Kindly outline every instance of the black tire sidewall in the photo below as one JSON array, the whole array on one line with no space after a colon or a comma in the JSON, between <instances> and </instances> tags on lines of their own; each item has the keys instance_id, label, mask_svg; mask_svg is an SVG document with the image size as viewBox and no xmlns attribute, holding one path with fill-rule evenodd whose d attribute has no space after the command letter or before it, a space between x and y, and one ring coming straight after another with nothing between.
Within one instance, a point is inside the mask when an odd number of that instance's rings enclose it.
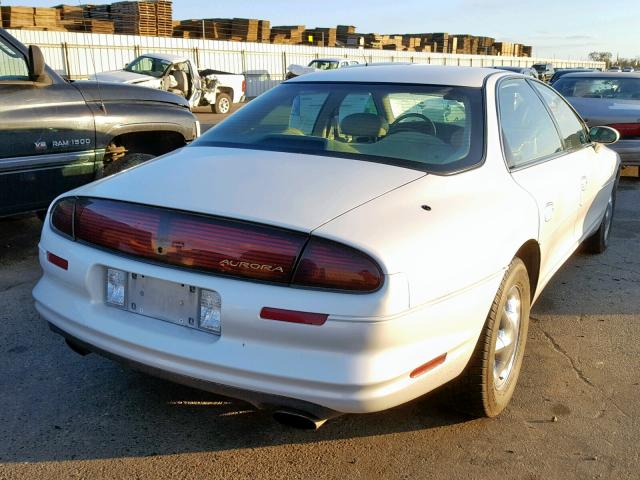
<instances>
[{"instance_id":1,"label":"black tire sidewall","mask_svg":"<svg viewBox=\"0 0 640 480\"><path fill-rule=\"evenodd\" d=\"M491 330L488 346L484 383L486 390L486 401L485 410L487 415L491 417L498 415L508 404L512 396L516 386L523 360L528 332L531 298L529 279L526 267L520 259L514 259L503 283L503 288L494 315L489 316L487 325ZM499 390L495 388L493 372L495 360L496 339L498 334L501 314L507 300L507 294L515 284L519 287L521 298L521 317L517 345L516 358L510 374L506 388Z\"/></svg>"}]
</instances>

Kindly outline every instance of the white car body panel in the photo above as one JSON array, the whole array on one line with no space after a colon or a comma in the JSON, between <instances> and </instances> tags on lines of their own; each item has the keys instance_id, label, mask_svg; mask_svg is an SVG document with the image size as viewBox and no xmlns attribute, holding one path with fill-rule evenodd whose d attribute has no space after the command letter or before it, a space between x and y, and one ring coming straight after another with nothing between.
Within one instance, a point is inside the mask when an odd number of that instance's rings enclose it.
<instances>
[{"instance_id":1,"label":"white car body panel","mask_svg":"<svg viewBox=\"0 0 640 480\"><path fill-rule=\"evenodd\" d=\"M101 82L120 83L124 83L147 87L156 89L160 89L162 87L162 83L161 79L154 78L149 76L123 70L117 70L115 71L110 71L98 73L92 76L91 75L91 80L96 80Z\"/></svg>"},{"instance_id":2,"label":"white car body panel","mask_svg":"<svg viewBox=\"0 0 640 480\"><path fill-rule=\"evenodd\" d=\"M76 190L69 194L114 199L257 222L300 231L346 244L365 252L378 262L385 276L381 289L369 294L352 294L299 288L235 279L153 264L84 245L61 236L45 222L39 247L43 276L33 291L37 309L48 322L75 338L118 357L187 378L303 401L339 412L368 412L386 409L413 399L457 377L468 363L506 269L524 243L536 242L541 248L540 278L532 301L536 299L550 278L602 220L620 162L617 154L604 146L590 146L548 161L510 172L506 167L500 139L495 93L497 81L511 74L490 69L402 66L390 68L381 66L310 74L303 80L404 82L485 87L486 105L485 152L483 162L472 169L446 176L374 162L267 151L192 146ZM218 336L105 306L105 267L217 291L222 299L222 334ZM263 306L330 315L321 327L260 319ZM446 353L446 362L416 378L409 377L415 368ZM47 251L63 257L70 263L66 271L47 261Z\"/></svg>"},{"instance_id":3,"label":"white car body panel","mask_svg":"<svg viewBox=\"0 0 640 480\"><path fill-rule=\"evenodd\" d=\"M424 176L424 172L392 166L362 162L347 162L337 158L264 151L257 153L253 150L194 147L187 151L178 151L154 160L140 168L134 168L121 175L117 183L107 180L96 182L75 191L84 195L106 198L119 198L123 200L258 222L308 232L339 215L393 189ZM139 186L150 181L158 187L150 190Z\"/></svg>"}]
</instances>

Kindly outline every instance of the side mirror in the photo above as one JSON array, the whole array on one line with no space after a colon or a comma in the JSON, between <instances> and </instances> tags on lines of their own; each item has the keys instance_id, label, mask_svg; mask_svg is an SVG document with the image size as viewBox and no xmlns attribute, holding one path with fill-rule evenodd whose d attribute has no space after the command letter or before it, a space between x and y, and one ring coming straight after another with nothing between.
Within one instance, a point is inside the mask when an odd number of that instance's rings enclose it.
<instances>
[{"instance_id":1,"label":"side mirror","mask_svg":"<svg viewBox=\"0 0 640 480\"><path fill-rule=\"evenodd\" d=\"M30 80L34 82L43 82L45 79L45 62L43 54L39 47L34 45L30 45L28 53L29 59L29 63L28 67Z\"/></svg>"},{"instance_id":2,"label":"side mirror","mask_svg":"<svg viewBox=\"0 0 640 480\"><path fill-rule=\"evenodd\" d=\"M620 133L615 129L610 127L604 126L598 126L590 128L589 133L590 139L594 142L602 144L612 144L616 142L620 139Z\"/></svg>"}]
</instances>

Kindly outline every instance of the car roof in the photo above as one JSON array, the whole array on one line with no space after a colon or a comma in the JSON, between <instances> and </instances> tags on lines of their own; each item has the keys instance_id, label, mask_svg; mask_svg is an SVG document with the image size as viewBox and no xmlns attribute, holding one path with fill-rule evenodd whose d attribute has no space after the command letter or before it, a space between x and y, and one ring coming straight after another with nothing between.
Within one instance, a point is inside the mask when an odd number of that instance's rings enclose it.
<instances>
[{"instance_id":1,"label":"car roof","mask_svg":"<svg viewBox=\"0 0 640 480\"><path fill-rule=\"evenodd\" d=\"M628 78L635 78L640 79L640 73L630 72L623 75L619 72L609 72L590 71L586 72L580 72L568 73L562 76L562 78L581 78L579 77L588 78L621 78L619 79Z\"/></svg>"},{"instance_id":2,"label":"car roof","mask_svg":"<svg viewBox=\"0 0 640 480\"><path fill-rule=\"evenodd\" d=\"M161 53L146 53L140 56L147 57L151 57L156 58L174 63L187 61L189 59L184 56L171 54Z\"/></svg>"},{"instance_id":3,"label":"car roof","mask_svg":"<svg viewBox=\"0 0 640 480\"><path fill-rule=\"evenodd\" d=\"M311 61L329 61L333 62L348 61L346 58L327 57L326 57L322 58L318 58Z\"/></svg>"},{"instance_id":4,"label":"car roof","mask_svg":"<svg viewBox=\"0 0 640 480\"><path fill-rule=\"evenodd\" d=\"M375 82L388 83L423 84L477 87L482 87L486 78L491 75L509 75L508 71L490 68L404 64L399 65L386 64L382 65L361 66L360 68L345 68L311 73L288 80L287 83L306 82L341 82L370 83Z\"/></svg>"}]
</instances>

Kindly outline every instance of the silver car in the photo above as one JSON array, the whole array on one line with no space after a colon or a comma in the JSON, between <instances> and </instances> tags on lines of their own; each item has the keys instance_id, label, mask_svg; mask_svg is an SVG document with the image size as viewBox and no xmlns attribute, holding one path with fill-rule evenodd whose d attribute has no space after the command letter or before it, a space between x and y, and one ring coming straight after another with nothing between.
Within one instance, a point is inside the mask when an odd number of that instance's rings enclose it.
<instances>
[{"instance_id":1,"label":"silver car","mask_svg":"<svg viewBox=\"0 0 640 480\"><path fill-rule=\"evenodd\" d=\"M620 154L623 165L634 166L640 166L640 73L589 72L567 74L554 83L553 87L563 95L581 115L589 126L606 125L614 128L620 132L620 141L611 147Z\"/></svg>"}]
</instances>

